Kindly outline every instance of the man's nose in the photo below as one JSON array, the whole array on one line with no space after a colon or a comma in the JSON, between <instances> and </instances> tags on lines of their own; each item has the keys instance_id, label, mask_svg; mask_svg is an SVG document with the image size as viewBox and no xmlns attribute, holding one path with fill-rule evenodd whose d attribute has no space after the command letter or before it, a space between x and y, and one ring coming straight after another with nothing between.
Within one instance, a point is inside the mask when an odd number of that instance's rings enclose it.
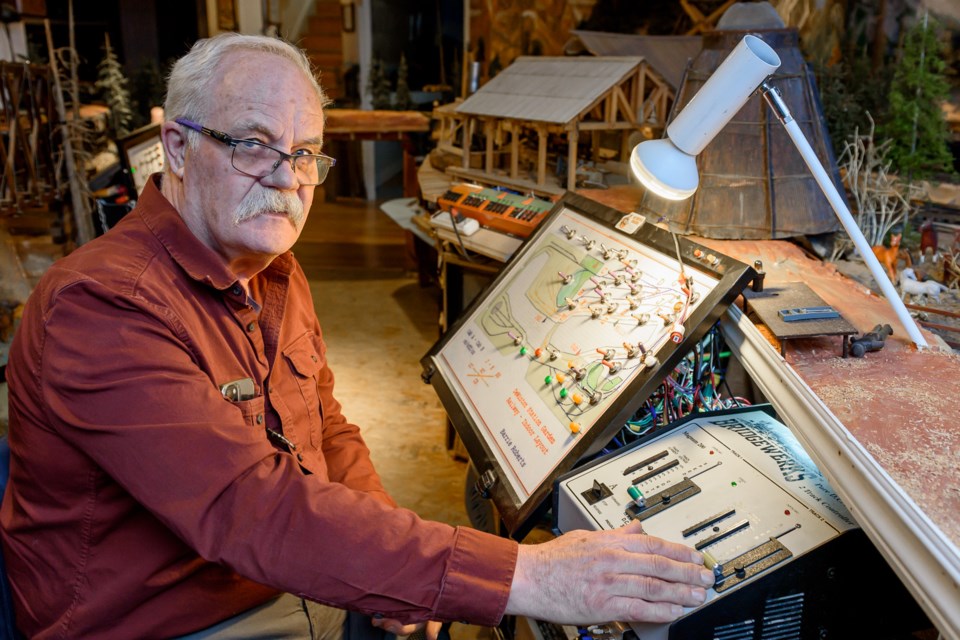
<instances>
[{"instance_id":1,"label":"man's nose","mask_svg":"<svg viewBox=\"0 0 960 640\"><path fill-rule=\"evenodd\" d=\"M261 180L261 182L268 186L283 190L294 190L299 188L300 184L296 174L294 162L295 157L286 157L278 160L272 173Z\"/></svg>"}]
</instances>

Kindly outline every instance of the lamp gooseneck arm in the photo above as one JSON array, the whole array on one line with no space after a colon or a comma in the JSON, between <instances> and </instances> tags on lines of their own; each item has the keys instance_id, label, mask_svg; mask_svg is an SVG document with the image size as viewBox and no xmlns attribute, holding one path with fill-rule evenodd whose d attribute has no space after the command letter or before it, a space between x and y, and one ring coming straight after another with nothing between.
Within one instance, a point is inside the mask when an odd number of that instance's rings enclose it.
<instances>
[{"instance_id":1,"label":"lamp gooseneck arm","mask_svg":"<svg viewBox=\"0 0 960 640\"><path fill-rule=\"evenodd\" d=\"M765 80L760 86L763 96L782 124L841 222L910 338L921 349L929 347L914 320L910 315L894 286L876 257L862 232L812 148L788 109L778 90Z\"/></svg>"}]
</instances>

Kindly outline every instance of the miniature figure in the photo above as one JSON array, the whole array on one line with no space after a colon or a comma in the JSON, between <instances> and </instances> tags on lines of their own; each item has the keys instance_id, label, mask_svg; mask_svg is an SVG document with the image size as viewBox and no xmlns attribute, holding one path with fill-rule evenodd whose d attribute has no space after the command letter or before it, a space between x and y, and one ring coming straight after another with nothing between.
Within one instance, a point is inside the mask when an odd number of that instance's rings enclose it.
<instances>
[{"instance_id":1,"label":"miniature figure","mask_svg":"<svg viewBox=\"0 0 960 640\"><path fill-rule=\"evenodd\" d=\"M893 331L889 324L882 325L878 324L869 332L865 333L861 336L852 340L850 344L849 353L854 357L862 357L867 351L877 351L883 348L886 337L892 335Z\"/></svg>"},{"instance_id":2,"label":"miniature figure","mask_svg":"<svg viewBox=\"0 0 960 640\"><path fill-rule=\"evenodd\" d=\"M900 275L901 296L905 301L907 295L914 297L918 296L922 297L927 296L934 298L936 302L940 303L940 292L949 290L946 286L933 280L924 281L922 282L918 280L913 269L908 267L902 271Z\"/></svg>"},{"instance_id":3,"label":"miniature figure","mask_svg":"<svg viewBox=\"0 0 960 640\"><path fill-rule=\"evenodd\" d=\"M912 267L912 261L908 252L900 250L900 246L902 234L891 234L889 248L881 244L872 247L873 252L882 265L884 265L892 282L896 282L897 278L897 263L899 258L903 257L907 267Z\"/></svg>"}]
</instances>

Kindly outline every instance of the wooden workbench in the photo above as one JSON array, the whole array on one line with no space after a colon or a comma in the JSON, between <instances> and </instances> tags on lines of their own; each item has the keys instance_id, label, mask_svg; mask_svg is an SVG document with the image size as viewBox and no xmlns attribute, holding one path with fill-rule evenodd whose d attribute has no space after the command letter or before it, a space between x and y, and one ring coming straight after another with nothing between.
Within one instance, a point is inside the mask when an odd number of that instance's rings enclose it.
<instances>
[{"instance_id":1,"label":"wooden workbench","mask_svg":"<svg viewBox=\"0 0 960 640\"><path fill-rule=\"evenodd\" d=\"M327 139L336 140L371 140L375 141L394 140L402 142L403 151L403 174L404 196L413 197L418 195L416 155L412 136L430 131L430 119L425 113L414 111L335 109L325 110L326 118L324 134Z\"/></svg>"}]
</instances>

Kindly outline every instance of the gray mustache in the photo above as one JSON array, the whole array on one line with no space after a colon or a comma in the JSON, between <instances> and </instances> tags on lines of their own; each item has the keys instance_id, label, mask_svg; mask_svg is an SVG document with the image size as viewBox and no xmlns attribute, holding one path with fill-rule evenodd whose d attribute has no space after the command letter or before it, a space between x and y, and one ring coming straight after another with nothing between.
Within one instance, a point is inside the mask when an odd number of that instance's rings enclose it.
<instances>
[{"instance_id":1,"label":"gray mustache","mask_svg":"<svg viewBox=\"0 0 960 640\"><path fill-rule=\"evenodd\" d=\"M304 219L303 203L295 194L257 185L254 189L245 196L238 207L233 222L238 225L261 214L269 212L277 212L284 213L298 229Z\"/></svg>"}]
</instances>

